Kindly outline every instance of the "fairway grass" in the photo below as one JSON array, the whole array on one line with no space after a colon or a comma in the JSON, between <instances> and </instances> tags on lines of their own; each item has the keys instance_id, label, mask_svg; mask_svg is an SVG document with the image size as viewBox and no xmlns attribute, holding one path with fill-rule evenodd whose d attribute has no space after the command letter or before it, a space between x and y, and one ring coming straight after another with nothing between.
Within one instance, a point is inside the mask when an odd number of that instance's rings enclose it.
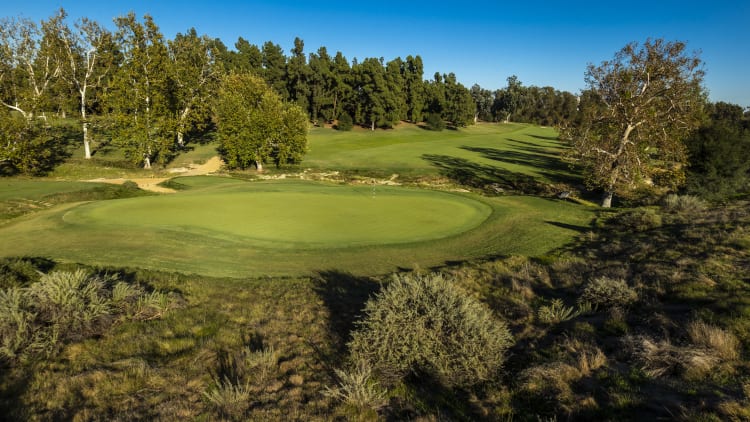
<instances>
[{"instance_id":1,"label":"fairway grass","mask_svg":"<svg viewBox=\"0 0 750 422\"><path fill-rule=\"evenodd\" d=\"M539 255L564 244L579 230L583 230L591 218L591 210L573 204L532 197L486 198L474 195L391 187L348 186L303 182L244 182L231 179L202 177L177 179L191 189L171 195L62 205L49 210L18 218L0 230L0 256L42 256L70 262L138 267L219 276L242 277L307 275L322 271L335 270L365 275L381 274L408 268L441 266L448 262L510 254Z\"/></svg>"}]
</instances>

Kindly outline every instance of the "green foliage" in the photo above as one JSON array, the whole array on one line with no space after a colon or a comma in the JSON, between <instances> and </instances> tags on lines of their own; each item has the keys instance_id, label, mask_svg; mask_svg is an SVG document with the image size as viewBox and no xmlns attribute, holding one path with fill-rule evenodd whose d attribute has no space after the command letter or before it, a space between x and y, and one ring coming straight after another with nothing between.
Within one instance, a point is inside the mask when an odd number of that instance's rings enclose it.
<instances>
[{"instance_id":1,"label":"green foliage","mask_svg":"<svg viewBox=\"0 0 750 422\"><path fill-rule=\"evenodd\" d=\"M698 197L690 195L682 195L670 194L665 197L663 206L665 210L670 212L690 214L702 211L706 209L706 203Z\"/></svg>"},{"instance_id":2,"label":"green foliage","mask_svg":"<svg viewBox=\"0 0 750 422\"><path fill-rule=\"evenodd\" d=\"M235 74L226 76L222 83L216 111L218 122L218 136L221 143L220 151L229 168L245 169L254 164L261 171L264 163L271 161L277 166L299 163L307 149L307 121L305 115L298 106L283 103L278 94L271 90L261 78L247 74L240 75Z\"/></svg>"},{"instance_id":3,"label":"green foliage","mask_svg":"<svg viewBox=\"0 0 750 422\"><path fill-rule=\"evenodd\" d=\"M624 279L614 279L604 276L591 279L585 286L579 298L579 302L587 302L595 306L608 307L625 307L630 305L635 302L638 298L637 292L628 286Z\"/></svg>"},{"instance_id":4,"label":"green foliage","mask_svg":"<svg viewBox=\"0 0 750 422\"><path fill-rule=\"evenodd\" d=\"M428 113L425 120L426 128L430 130L437 131L442 131L446 126L445 122L439 113Z\"/></svg>"},{"instance_id":5,"label":"green foliage","mask_svg":"<svg viewBox=\"0 0 750 422\"><path fill-rule=\"evenodd\" d=\"M342 113L338 120L336 127L337 130L344 131L350 131L353 127L353 122L351 116L347 113Z\"/></svg>"},{"instance_id":6,"label":"green foliage","mask_svg":"<svg viewBox=\"0 0 750 422\"><path fill-rule=\"evenodd\" d=\"M60 139L59 134L55 134L55 129L39 119L33 120L26 119L20 115L0 109L0 176L15 172L31 175L41 175L51 170L59 161L63 152L64 143Z\"/></svg>"},{"instance_id":7,"label":"green foliage","mask_svg":"<svg viewBox=\"0 0 750 422\"><path fill-rule=\"evenodd\" d=\"M750 192L750 162L747 158L750 154L750 120L745 116L742 106L720 102L708 105L708 118L697 131L685 140L689 156L686 187L688 192L713 201L725 200L739 194Z\"/></svg>"},{"instance_id":8,"label":"green foliage","mask_svg":"<svg viewBox=\"0 0 750 422\"><path fill-rule=\"evenodd\" d=\"M365 308L365 319L360 321L349 345L353 359L368 362L378 374L387 382L398 380L410 373L429 374L449 386L466 386L490 379L497 373L505 359L505 352L512 343L512 337L505 323L497 320L486 306L476 301L455 285L454 281L439 275L398 275L373 299L368 302Z\"/></svg>"},{"instance_id":9,"label":"green foliage","mask_svg":"<svg viewBox=\"0 0 750 422\"><path fill-rule=\"evenodd\" d=\"M662 226L662 216L655 209L647 208L639 208L633 210L625 211L617 215L616 217L618 224L629 229L637 231L645 231L658 228Z\"/></svg>"},{"instance_id":10,"label":"green foliage","mask_svg":"<svg viewBox=\"0 0 750 422\"><path fill-rule=\"evenodd\" d=\"M551 304L541 306L538 311L538 318L541 322L552 324L567 321L591 310L591 304L588 302L581 302L577 310L573 307L566 307L561 299L556 298L552 300Z\"/></svg>"}]
</instances>

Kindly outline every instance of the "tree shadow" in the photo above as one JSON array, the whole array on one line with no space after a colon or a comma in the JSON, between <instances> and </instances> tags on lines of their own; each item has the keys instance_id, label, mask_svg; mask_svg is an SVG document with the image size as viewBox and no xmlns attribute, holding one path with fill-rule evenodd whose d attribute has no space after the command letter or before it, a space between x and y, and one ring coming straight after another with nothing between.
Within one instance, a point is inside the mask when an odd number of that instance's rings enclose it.
<instances>
[{"instance_id":1,"label":"tree shadow","mask_svg":"<svg viewBox=\"0 0 750 422\"><path fill-rule=\"evenodd\" d=\"M484 158L503 163L529 167L534 168L537 173L547 178L554 183L559 183L571 185L575 185L580 183L580 179L571 173L569 165L559 157L536 145L531 144L527 146L521 147L522 151L502 150L491 148L475 147L463 146L462 149L473 152L479 153ZM529 144L522 141L511 140L510 141L522 144Z\"/></svg>"},{"instance_id":2,"label":"tree shadow","mask_svg":"<svg viewBox=\"0 0 750 422\"><path fill-rule=\"evenodd\" d=\"M335 347L340 354L346 353L346 344L351 338L351 334L355 327L355 322L361 318L366 303L370 297L380 290L381 285L375 280L368 277L358 277L351 274L334 270L318 272L314 279L314 290L323 301L330 314L329 323L329 331L333 338Z\"/></svg>"},{"instance_id":3,"label":"tree shadow","mask_svg":"<svg viewBox=\"0 0 750 422\"><path fill-rule=\"evenodd\" d=\"M590 230L591 229L590 227L574 225L563 223L551 221L545 221L545 223L558 227L583 233Z\"/></svg>"},{"instance_id":4,"label":"tree shadow","mask_svg":"<svg viewBox=\"0 0 750 422\"><path fill-rule=\"evenodd\" d=\"M533 177L525 174L510 171L501 168L481 164L461 158L442 155L426 154L421 157L438 168L441 175L461 185L482 190L489 194L497 194L506 191L538 195L551 193L551 188Z\"/></svg>"}]
</instances>

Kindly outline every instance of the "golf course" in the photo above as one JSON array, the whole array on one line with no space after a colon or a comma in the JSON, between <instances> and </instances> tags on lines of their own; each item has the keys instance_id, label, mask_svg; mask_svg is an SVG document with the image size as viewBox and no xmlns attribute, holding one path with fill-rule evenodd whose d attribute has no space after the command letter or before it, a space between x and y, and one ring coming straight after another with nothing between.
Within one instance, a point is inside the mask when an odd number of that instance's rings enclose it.
<instances>
[{"instance_id":1,"label":"golf course","mask_svg":"<svg viewBox=\"0 0 750 422\"><path fill-rule=\"evenodd\" d=\"M0 256L42 256L57 260L106 266L113 265L227 277L298 276L334 269L360 275L384 274L402 269L440 267L447 263L509 255L540 256L560 247L585 228L593 215L588 207L550 197L515 195L482 195L463 188L451 179L453 169L486 182L504 182L491 177L514 175L548 184L574 177L558 158L560 149L550 129L521 125L480 125L458 131L432 132L410 125L390 131L344 133L318 128L311 134L310 159L299 168L270 174L270 180L224 175L176 176L168 182L180 188L177 192L108 200L65 201L4 222L0 229L4 241L0 245ZM89 190L103 185L78 181L47 180L5 179L2 199L8 204L20 201L43 201L50 196ZM309 181L293 175L302 172L357 172L363 176L350 180ZM204 156L209 155L213 145L201 146ZM533 165L540 162L551 162L550 169ZM416 183L425 178L431 183Z\"/></svg>"}]
</instances>

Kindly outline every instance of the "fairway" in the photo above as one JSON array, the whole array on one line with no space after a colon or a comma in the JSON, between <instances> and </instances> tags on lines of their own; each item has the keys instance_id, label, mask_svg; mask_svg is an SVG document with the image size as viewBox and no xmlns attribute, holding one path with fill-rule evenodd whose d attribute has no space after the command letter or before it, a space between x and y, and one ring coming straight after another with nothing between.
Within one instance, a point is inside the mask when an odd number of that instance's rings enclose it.
<instances>
[{"instance_id":1,"label":"fairway","mask_svg":"<svg viewBox=\"0 0 750 422\"><path fill-rule=\"evenodd\" d=\"M102 230L169 230L201 235L212 238L231 239L244 244L268 248L335 248L425 241L459 234L481 224L492 212L490 207L480 202L448 193L388 187L314 185L301 183L258 183L252 184L244 183L214 192L191 192L163 197L146 197L127 200L97 202L76 207L64 214L64 224L90 230L98 227Z\"/></svg>"}]
</instances>

